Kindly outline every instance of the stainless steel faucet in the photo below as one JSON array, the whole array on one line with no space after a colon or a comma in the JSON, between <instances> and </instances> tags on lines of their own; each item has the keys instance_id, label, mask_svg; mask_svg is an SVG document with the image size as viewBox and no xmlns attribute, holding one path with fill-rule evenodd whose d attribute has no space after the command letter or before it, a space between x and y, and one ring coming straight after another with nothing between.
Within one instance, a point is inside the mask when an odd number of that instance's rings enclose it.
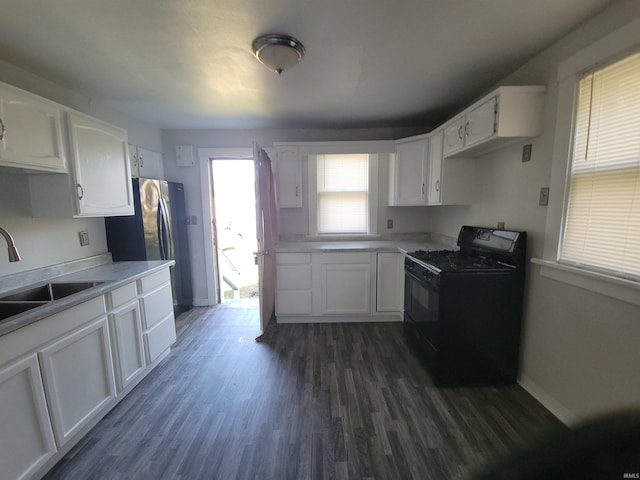
<instances>
[{"instance_id":1,"label":"stainless steel faucet","mask_svg":"<svg viewBox=\"0 0 640 480\"><path fill-rule=\"evenodd\" d=\"M10 262L17 262L21 260L20 255L15 245L13 237L7 232L4 228L0 227L0 233L5 239L7 243L8 247L8 256Z\"/></svg>"}]
</instances>

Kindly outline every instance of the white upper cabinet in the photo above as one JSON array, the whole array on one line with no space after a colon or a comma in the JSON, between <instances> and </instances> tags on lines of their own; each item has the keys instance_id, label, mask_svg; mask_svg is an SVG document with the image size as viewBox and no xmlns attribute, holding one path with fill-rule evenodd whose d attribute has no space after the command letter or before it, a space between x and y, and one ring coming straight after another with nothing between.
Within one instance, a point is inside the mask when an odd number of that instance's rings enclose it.
<instances>
[{"instance_id":1,"label":"white upper cabinet","mask_svg":"<svg viewBox=\"0 0 640 480\"><path fill-rule=\"evenodd\" d=\"M423 136L416 139L399 141L396 145L396 154L391 156L389 168L389 206L404 206L427 205L427 178L429 169L428 158L428 149L429 141L427 137Z\"/></svg>"},{"instance_id":2,"label":"white upper cabinet","mask_svg":"<svg viewBox=\"0 0 640 480\"><path fill-rule=\"evenodd\" d=\"M427 205L461 205L470 204L473 199L475 180L475 158L444 158L443 152L444 130L439 129L431 134L429 145L429 183L427 201Z\"/></svg>"},{"instance_id":3,"label":"white upper cabinet","mask_svg":"<svg viewBox=\"0 0 640 480\"><path fill-rule=\"evenodd\" d=\"M284 145L282 146L276 146L276 154L275 171L276 183L277 205L280 208L302 208L302 174L301 161L298 146L292 146Z\"/></svg>"},{"instance_id":4,"label":"white upper cabinet","mask_svg":"<svg viewBox=\"0 0 640 480\"><path fill-rule=\"evenodd\" d=\"M444 157L470 157L479 156L503 146L509 142L522 138L537 136L540 132L544 100L544 94L547 89L543 86L507 86L499 88L472 105L459 115L444 125Z\"/></svg>"},{"instance_id":5,"label":"white upper cabinet","mask_svg":"<svg viewBox=\"0 0 640 480\"><path fill-rule=\"evenodd\" d=\"M133 178L141 177L141 178L164 179L164 167L161 153L149 150L129 144L129 151L131 174Z\"/></svg>"},{"instance_id":6,"label":"white upper cabinet","mask_svg":"<svg viewBox=\"0 0 640 480\"><path fill-rule=\"evenodd\" d=\"M67 171L61 128L62 111L59 105L5 84L0 84L0 166L24 169L29 173L41 171L46 172L58 172L63 173Z\"/></svg>"},{"instance_id":7,"label":"white upper cabinet","mask_svg":"<svg viewBox=\"0 0 640 480\"><path fill-rule=\"evenodd\" d=\"M127 134L125 130L79 113L68 113L68 123L70 142L70 151L73 165L76 193L77 216L96 216L129 215L134 213L133 198L128 150Z\"/></svg>"}]
</instances>

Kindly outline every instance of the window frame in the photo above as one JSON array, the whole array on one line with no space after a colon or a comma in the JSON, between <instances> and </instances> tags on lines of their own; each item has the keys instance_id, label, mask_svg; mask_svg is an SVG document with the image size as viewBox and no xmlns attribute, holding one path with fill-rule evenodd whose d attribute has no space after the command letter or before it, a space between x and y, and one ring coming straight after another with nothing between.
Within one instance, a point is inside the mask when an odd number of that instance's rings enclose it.
<instances>
[{"instance_id":1,"label":"window frame","mask_svg":"<svg viewBox=\"0 0 640 480\"><path fill-rule=\"evenodd\" d=\"M542 276L615 298L636 305L640 305L640 282L582 266L571 265L558 261L563 237L565 212L568 200L575 114L578 90L578 76L586 72L609 64L640 49L637 34L640 29L640 18L618 29L574 54L560 63L558 67L557 84L557 108L550 183L551 194L547 214L543 258L531 258L532 263L539 265Z\"/></svg>"}]
</instances>

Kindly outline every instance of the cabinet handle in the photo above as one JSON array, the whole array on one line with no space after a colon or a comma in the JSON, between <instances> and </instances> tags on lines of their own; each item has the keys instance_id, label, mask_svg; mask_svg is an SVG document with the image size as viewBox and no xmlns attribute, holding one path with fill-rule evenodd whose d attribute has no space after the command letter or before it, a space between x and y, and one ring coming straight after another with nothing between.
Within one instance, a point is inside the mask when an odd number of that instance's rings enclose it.
<instances>
[{"instance_id":1,"label":"cabinet handle","mask_svg":"<svg viewBox=\"0 0 640 480\"><path fill-rule=\"evenodd\" d=\"M145 166L144 165L143 157L141 156L138 157L139 161L139 166L141 167Z\"/></svg>"},{"instance_id":2,"label":"cabinet handle","mask_svg":"<svg viewBox=\"0 0 640 480\"><path fill-rule=\"evenodd\" d=\"M425 185L423 182L421 189L422 195L424 195L425 191Z\"/></svg>"},{"instance_id":3,"label":"cabinet handle","mask_svg":"<svg viewBox=\"0 0 640 480\"><path fill-rule=\"evenodd\" d=\"M82 200L84 196L84 193L82 185L78 183L77 186L78 190L79 188L79 192L78 199L81 200Z\"/></svg>"},{"instance_id":4,"label":"cabinet handle","mask_svg":"<svg viewBox=\"0 0 640 480\"><path fill-rule=\"evenodd\" d=\"M138 164L138 157L134 155L133 157L134 161L134 166L136 166L137 168Z\"/></svg>"},{"instance_id":5,"label":"cabinet handle","mask_svg":"<svg viewBox=\"0 0 640 480\"><path fill-rule=\"evenodd\" d=\"M465 125L465 134L468 138L469 134L469 127L470 123L467 121Z\"/></svg>"},{"instance_id":6,"label":"cabinet handle","mask_svg":"<svg viewBox=\"0 0 640 480\"><path fill-rule=\"evenodd\" d=\"M458 133L459 139L461 139L462 141L463 137L462 132L464 127L462 126L464 125L460 125L459 130L458 128Z\"/></svg>"},{"instance_id":7,"label":"cabinet handle","mask_svg":"<svg viewBox=\"0 0 640 480\"><path fill-rule=\"evenodd\" d=\"M0 119L0 140L4 140L4 138L6 130L4 123L2 119Z\"/></svg>"},{"instance_id":8,"label":"cabinet handle","mask_svg":"<svg viewBox=\"0 0 640 480\"><path fill-rule=\"evenodd\" d=\"M295 196L298 197L299 193L299 188L297 185L295 188Z\"/></svg>"},{"instance_id":9,"label":"cabinet handle","mask_svg":"<svg viewBox=\"0 0 640 480\"><path fill-rule=\"evenodd\" d=\"M435 188L438 193L440 190L440 180L436 180L435 184Z\"/></svg>"}]
</instances>

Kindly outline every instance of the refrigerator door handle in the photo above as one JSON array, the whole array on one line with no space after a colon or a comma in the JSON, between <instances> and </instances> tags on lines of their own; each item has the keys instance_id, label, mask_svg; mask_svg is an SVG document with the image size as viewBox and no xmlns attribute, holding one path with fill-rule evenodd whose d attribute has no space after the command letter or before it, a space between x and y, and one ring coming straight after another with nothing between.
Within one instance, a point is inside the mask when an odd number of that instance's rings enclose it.
<instances>
[{"instance_id":1,"label":"refrigerator door handle","mask_svg":"<svg viewBox=\"0 0 640 480\"><path fill-rule=\"evenodd\" d=\"M160 259L166 260L165 249L166 251L164 230L165 228L164 213L162 206L162 199L158 200L157 213L157 222L158 238L160 254Z\"/></svg>"},{"instance_id":2,"label":"refrigerator door handle","mask_svg":"<svg viewBox=\"0 0 640 480\"><path fill-rule=\"evenodd\" d=\"M159 211L161 212L162 226L162 233L161 237L163 246L161 256L163 260L167 260L171 259L172 247L172 241L169 222L168 208L165 199L160 199L159 204Z\"/></svg>"}]
</instances>

